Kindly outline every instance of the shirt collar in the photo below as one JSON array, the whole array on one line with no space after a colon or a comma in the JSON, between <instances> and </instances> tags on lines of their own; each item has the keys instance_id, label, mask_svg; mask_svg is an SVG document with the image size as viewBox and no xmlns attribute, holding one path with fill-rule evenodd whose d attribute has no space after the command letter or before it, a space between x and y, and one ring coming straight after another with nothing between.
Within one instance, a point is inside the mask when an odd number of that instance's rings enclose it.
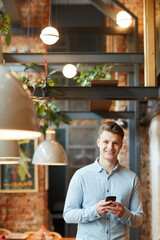
<instances>
[{"instance_id":1,"label":"shirt collar","mask_svg":"<svg viewBox=\"0 0 160 240\"><path fill-rule=\"evenodd\" d=\"M98 160L99 162L99 157L97 157L94 163L94 165L97 171L100 172L104 170L106 170L99 164ZM119 160L118 162L112 171L112 173L118 172L120 164L119 165Z\"/></svg>"}]
</instances>

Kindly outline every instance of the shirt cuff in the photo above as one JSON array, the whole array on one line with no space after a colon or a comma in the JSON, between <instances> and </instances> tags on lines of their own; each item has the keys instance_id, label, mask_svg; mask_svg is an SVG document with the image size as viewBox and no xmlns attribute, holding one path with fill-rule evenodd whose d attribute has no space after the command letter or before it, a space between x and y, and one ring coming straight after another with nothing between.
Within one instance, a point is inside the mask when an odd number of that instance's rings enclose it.
<instances>
[{"instance_id":1,"label":"shirt cuff","mask_svg":"<svg viewBox=\"0 0 160 240\"><path fill-rule=\"evenodd\" d=\"M121 223L126 224L127 224L127 223L129 220L131 216L130 211L129 210L125 208L125 211L122 217L118 219Z\"/></svg>"},{"instance_id":2,"label":"shirt cuff","mask_svg":"<svg viewBox=\"0 0 160 240\"><path fill-rule=\"evenodd\" d=\"M101 217L97 211L96 209L96 205L91 207L88 209L88 212L90 221L93 221Z\"/></svg>"}]
</instances>

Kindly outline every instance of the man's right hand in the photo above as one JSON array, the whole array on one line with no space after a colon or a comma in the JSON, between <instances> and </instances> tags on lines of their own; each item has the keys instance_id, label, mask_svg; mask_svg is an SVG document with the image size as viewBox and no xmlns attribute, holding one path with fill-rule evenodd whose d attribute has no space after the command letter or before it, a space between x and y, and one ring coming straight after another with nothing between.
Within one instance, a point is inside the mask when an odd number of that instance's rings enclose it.
<instances>
[{"instance_id":1,"label":"man's right hand","mask_svg":"<svg viewBox=\"0 0 160 240\"><path fill-rule=\"evenodd\" d=\"M99 215L103 216L101 215L105 215L108 211L106 210L107 204L108 206L111 202L112 204L112 201L107 201L107 202L104 200L99 201L96 205L96 209L99 214Z\"/></svg>"}]
</instances>

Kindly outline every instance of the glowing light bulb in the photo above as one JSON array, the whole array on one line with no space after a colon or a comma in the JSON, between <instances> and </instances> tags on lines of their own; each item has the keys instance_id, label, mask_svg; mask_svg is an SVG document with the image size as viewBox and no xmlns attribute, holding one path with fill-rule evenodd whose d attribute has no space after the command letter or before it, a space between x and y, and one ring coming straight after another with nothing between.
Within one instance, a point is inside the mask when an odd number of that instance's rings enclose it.
<instances>
[{"instance_id":1,"label":"glowing light bulb","mask_svg":"<svg viewBox=\"0 0 160 240\"><path fill-rule=\"evenodd\" d=\"M59 34L56 28L48 26L49 27L44 28L41 33L40 36L40 37L45 44L50 45L51 45L57 42L59 38Z\"/></svg>"},{"instance_id":2,"label":"glowing light bulb","mask_svg":"<svg viewBox=\"0 0 160 240\"><path fill-rule=\"evenodd\" d=\"M65 77L68 78L73 78L77 73L77 68L72 64L66 64L63 68L62 72Z\"/></svg>"},{"instance_id":3,"label":"glowing light bulb","mask_svg":"<svg viewBox=\"0 0 160 240\"><path fill-rule=\"evenodd\" d=\"M132 22L132 19L130 15L125 11L121 11L117 14L116 21L117 25L123 28L126 28L130 26Z\"/></svg>"}]
</instances>

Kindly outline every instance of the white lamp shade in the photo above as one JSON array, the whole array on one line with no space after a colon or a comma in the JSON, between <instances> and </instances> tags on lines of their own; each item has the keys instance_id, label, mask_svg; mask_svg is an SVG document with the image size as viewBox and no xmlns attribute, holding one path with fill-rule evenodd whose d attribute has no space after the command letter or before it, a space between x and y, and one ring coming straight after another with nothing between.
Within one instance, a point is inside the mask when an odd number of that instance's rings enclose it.
<instances>
[{"instance_id":1,"label":"white lamp shade","mask_svg":"<svg viewBox=\"0 0 160 240\"><path fill-rule=\"evenodd\" d=\"M46 140L41 143L40 144L37 148L33 156L32 162L33 164L44 165L67 165L67 157L65 152L62 146L58 142L54 140L50 141L51 140Z\"/></svg>"},{"instance_id":2,"label":"white lamp shade","mask_svg":"<svg viewBox=\"0 0 160 240\"><path fill-rule=\"evenodd\" d=\"M63 68L62 72L65 77L68 78L73 78L77 73L77 68L72 64L66 64Z\"/></svg>"},{"instance_id":3,"label":"white lamp shade","mask_svg":"<svg viewBox=\"0 0 160 240\"><path fill-rule=\"evenodd\" d=\"M41 33L40 36L40 37L45 44L50 45L51 45L57 42L59 38L59 34L56 28L48 26L49 27L44 28Z\"/></svg>"},{"instance_id":4,"label":"white lamp shade","mask_svg":"<svg viewBox=\"0 0 160 240\"><path fill-rule=\"evenodd\" d=\"M67 165L68 163L67 157L64 149L61 144L56 141L55 138L55 130L51 127L49 127L46 132L46 140L39 144L39 145L34 153L32 161L33 164L44 165Z\"/></svg>"},{"instance_id":5,"label":"white lamp shade","mask_svg":"<svg viewBox=\"0 0 160 240\"><path fill-rule=\"evenodd\" d=\"M20 79L17 78L14 74L9 71L5 65L0 64L0 140L15 139L25 139L36 138L42 135L41 134L39 125L36 111L32 100L29 95L29 91L26 85L23 84Z\"/></svg>"},{"instance_id":6,"label":"white lamp shade","mask_svg":"<svg viewBox=\"0 0 160 240\"><path fill-rule=\"evenodd\" d=\"M15 140L1 140L0 143L0 164L15 164L19 163L19 161L21 157L20 149L17 141Z\"/></svg>"},{"instance_id":7,"label":"white lamp shade","mask_svg":"<svg viewBox=\"0 0 160 240\"><path fill-rule=\"evenodd\" d=\"M132 22L132 18L131 18L130 14L129 14L125 11L121 11L117 14L116 21L117 25L123 28L126 28L130 26Z\"/></svg>"}]
</instances>

